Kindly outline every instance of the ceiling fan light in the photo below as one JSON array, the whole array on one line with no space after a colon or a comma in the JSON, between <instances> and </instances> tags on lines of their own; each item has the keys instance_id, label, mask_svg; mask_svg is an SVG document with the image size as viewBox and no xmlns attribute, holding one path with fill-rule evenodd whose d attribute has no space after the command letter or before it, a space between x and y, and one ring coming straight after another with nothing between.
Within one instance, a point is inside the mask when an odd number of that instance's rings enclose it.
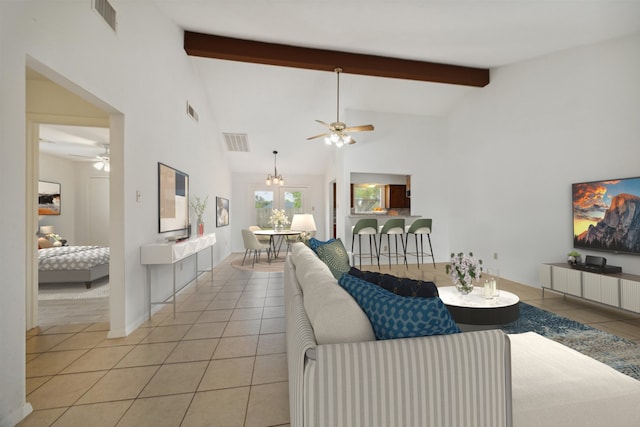
<instances>
[{"instance_id":1,"label":"ceiling fan light","mask_svg":"<svg viewBox=\"0 0 640 427\"><path fill-rule=\"evenodd\" d=\"M272 182L271 181L270 177L267 177L266 181L265 179L265 183L267 186L271 185Z\"/></svg>"},{"instance_id":2,"label":"ceiling fan light","mask_svg":"<svg viewBox=\"0 0 640 427\"><path fill-rule=\"evenodd\" d=\"M348 135L344 135L343 140L343 141L345 144L349 144L351 141L351 136L347 134Z\"/></svg>"},{"instance_id":3,"label":"ceiling fan light","mask_svg":"<svg viewBox=\"0 0 640 427\"><path fill-rule=\"evenodd\" d=\"M339 140L340 142L340 136L336 133L332 133L330 137L332 143L336 144Z\"/></svg>"},{"instance_id":4,"label":"ceiling fan light","mask_svg":"<svg viewBox=\"0 0 640 427\"><path fill-rule=\"evenodd\" d=\"M328 137L326 137L324 138L325 144L330 145L332 145L332 142L330 138Z\"/></svg>"},{"instance_id":5,"label":"ceiling fan light","mask_svg":"<svg viewBox=\"0 0 640 427\"><path fill-rule=\"evenodd\" d=\"M277 176L275 178L274 176L272 181L274 185L278 185L279 184L279 180Z\"/></svg>"},{"instance_id":6,"label":"ceiling fan light","mask_svg":"<svg viewBox=\"0 0 640 427\"><path fill-rule=\"evenodd\" d=\"M285 185L284 184L284 180L282 179L280 179L279 184L281 186Z\"/></svg>"}]
</instances>

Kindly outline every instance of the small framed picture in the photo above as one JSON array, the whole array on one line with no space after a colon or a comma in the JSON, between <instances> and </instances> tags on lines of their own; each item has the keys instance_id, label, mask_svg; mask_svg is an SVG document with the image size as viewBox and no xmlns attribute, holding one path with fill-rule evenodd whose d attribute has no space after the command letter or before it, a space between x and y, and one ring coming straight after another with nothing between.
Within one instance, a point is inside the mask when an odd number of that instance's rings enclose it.
<instances>
[{"instance_id":1,"label":"small framed picture","mask_svg":"<svg viewBox=\"0 0 640 427\"><path fill-rule=\"evenodd\" d=\"M38 215L60 215L61 211L61 184L52 182L42 181L38 181Z\"/></svg>"},{"instance_id":2,"label":"small framed picture","mask_svg":"<svg viewBox=\"0 0 640 427\"><path fill-rule=\"evenodd\" d=\"M229 225L229 200L221 197L216 197L216 227L221 227Z\"/></svg>"}]
</instances>

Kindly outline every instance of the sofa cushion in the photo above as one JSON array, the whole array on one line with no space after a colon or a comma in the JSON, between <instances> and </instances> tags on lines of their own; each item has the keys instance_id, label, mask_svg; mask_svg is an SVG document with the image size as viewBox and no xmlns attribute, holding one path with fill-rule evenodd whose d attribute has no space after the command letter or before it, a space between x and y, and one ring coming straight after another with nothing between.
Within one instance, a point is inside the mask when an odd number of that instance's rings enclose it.
<instances>
[{"instance_id":1,"label":"sofa cushion","mask_svg":"<svg viewBox=\"0 0 640 427\"><path fill-rule=\"evenodd\" d=\"M345 273L337 282L343 287L355 298L369 318L377 339L387 339L449 334L461 332L444 304L439 297L425 298L404 297L395 294L367 281Z\"/></svg>"},{"instance_id":2,"label":"sofa cushion","mask_svg":"<svg viewBox=\"0 0 640 427\"><path fill-rule=\"evenodd\" d=\"M296 278L302 290L304 307L314 332L317 344L325 344L370 341L375 340L375 335L368 318L356 301L340 286L326 264L320 260L316 254L303 243L295 243L292 247L292 260L295 267Z\"/></svg>"},{"instance_id":3,"label":"sofa cushion","mask_svg":"<svg viewBox=\"0 0 640 427\"><path fill-rule=\"evenodd\" d=\"M346 273L350 270L349 257L347 252L340 238L339 238L331 242L318 246L316 252L319 258L328 266L334 277L336 279L340 278L342 274Z\"/></svg>"},{"instance_id":4,"label":"sofa cushion","mask_svg":"<svg viewBox=\"0 0 640 427\"><path fill-rule=\"evenodd\" d=\"M315 252L317 252L317 248L323 245L334 242L335 240L336 239L332 238L326 241L321 241L313 237L308 240L308 246Z\"/></svg>"},{"instance_id":5,"label":"sofa cushion","mask_svg":"<svg viewBox=\"0 0 640 427\"><path fill-rule=\"evenodd\" d=\"M422 297L427 298L439 296L435 283L428 281L416 280L408 278L397 277L389 274L367 271L362 271L354 267L349 270L349 274L375 284L389 291L401 296Z\"/></svg>"}]
</instances>

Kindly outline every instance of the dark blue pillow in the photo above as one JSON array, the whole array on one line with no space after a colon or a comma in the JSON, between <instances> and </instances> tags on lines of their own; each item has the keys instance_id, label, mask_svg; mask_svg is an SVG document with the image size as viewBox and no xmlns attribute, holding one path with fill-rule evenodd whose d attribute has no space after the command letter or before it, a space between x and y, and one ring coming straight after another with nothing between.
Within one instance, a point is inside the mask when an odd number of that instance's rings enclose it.
<instances>
[{"instance_id":1,"label":"dark blue pillow","mask_svg":"<svg viewBox=\"0 0 640 427\"><path fill-rule=\"evenodd\" d=\"M385 289L398 295L405 296L429 298L439 296L437 286L432 282L397 277L389 274L367 271L362 271L352 267L349 274L377 285Z\"/></svg>"},{"instance_id":2,"label":"dark blue pillow","mask_svg":"<svg viewBox=\"0 0 640 427\"><path fill-rule=\"evenodd\" d=\"M313 237L308 240L308 246L315 252L317 252L318 247L332 242L335 241L335 240L336 239L332 238L327 241L321 241Z\"/></svg>"},{"instance_id":3,"label":"dark blue pillow","mask_svg":"<svg viewBox=\"0 0 640 427\"><path fill-rule=\"evenodd\" d=\"M439 297L425 298L415 298L399 296L367 281L348 274L343 274L337 282L358 302L370 321L377 339L390 339L449 334L461 332L444 304Z\"/></svg>"}]
</instances>

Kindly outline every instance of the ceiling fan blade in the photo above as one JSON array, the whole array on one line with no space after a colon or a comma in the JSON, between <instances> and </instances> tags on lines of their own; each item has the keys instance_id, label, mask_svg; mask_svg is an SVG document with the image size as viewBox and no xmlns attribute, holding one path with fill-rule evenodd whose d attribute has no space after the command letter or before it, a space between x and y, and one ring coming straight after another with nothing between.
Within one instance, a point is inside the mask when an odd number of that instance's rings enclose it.
<instances>
[{"instance_id":1,"label":"ceiling fan blade","mask_svg":"<svg viewBox=\"0 0 640 427\"><path fill-rule=\"evenodd\" d=\"M355 144L357 141L351 137L350 141L346 144L350 145Z\"/></svg>"},{"instance_id":2,"label":"ceiling fan blade","mask_svg":"<svg viewBox=\"0 0 640 427\"><path fill-rule=\"evenodd\" d=\"M311 140L326 136L330 135L327 133L324 133L316 135L306 138L307 140Z\"/></svg>"},{"instance_id":3,"label":"ceiling fan blade","mask_svg":"<svg viewBox=\"0 0 640 427\"><path fill-rule=\"evenodd\" d=\"M368 131L372 131L374 130L374 126L370 124L366 125L364 125L358 126L348 127L343 130L346 132L355 132Z\"/></svg>"},{"instance_id":4,"label":"ceiling fan blade","mask_svg":"<svg viewBox=\"0 0 640 427\"><path fill-rule=\"evenodd\" d=\"M327 123L323 121L319 120L316 119L315 121L319 123L328 128L331 128L330 124Z\"/></svg>"},{"instance_id":5,"label":"ceiling fan blade","mask_svg":"<svg viewBox=\"0 0 640 427\"><path fill-rule=\"evenodd\" d=\"M96 156L89 156L74 154L69 154L69 156L78 157L78 158L91 159L96 159Z\"/></svg>"}]
</instances>

